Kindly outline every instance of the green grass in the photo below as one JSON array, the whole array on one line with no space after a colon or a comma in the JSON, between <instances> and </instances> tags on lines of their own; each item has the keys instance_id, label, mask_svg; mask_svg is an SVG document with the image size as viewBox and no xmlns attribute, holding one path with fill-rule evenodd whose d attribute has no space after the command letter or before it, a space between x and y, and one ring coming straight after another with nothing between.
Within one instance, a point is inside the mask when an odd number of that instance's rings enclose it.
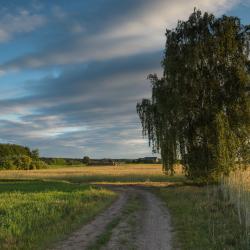
<instances>
[{"instance_id":1,"label":"green grass","mask_svg":"<svg viewBox=\"0 0 250 250\"><path fill-rule=\"evenodd\" d=\"M0 182L0 249L43 249L56 240L60 239L65 235L75 229L83 223L87 222L113 201L117 195L110 191L92 187L88 185L80 185L63 182L27 181L13 181L9 182Z\"/></svg>"},{"instance_id":2,"label":"green grass","mask_svg":"<svg viewBox=\"0 0 250 250\"><path fill-rule=\"evenodd\" d=\"M114 183L115 184L132 184L148 182L157 182L161 183L168 182L170 183L181 182L183 181L183 177L176 176L170 177L172 176L151 176L151 177L147 175L133 175L125 174L127 175L114 176L102 175L82 176L75 177L73 176L69 177L65 177L64 180L69 181L75 183L97 183L102 184L100 183L110 184Z\"/></svg>"},{"instance_id":3,"label":"green grass","mask_svg":"<svg viewBox=\"0 0 250 250\"><path fill-rule=\"evenodd\" d=\"M178 247L183 250L211 250L224 250L222 249L231 250L246 250L250 248L244 240L244 228L239 224L236 211L233 205L223 200L223 198L216 188L211 186L207 187L187 186L179 186L175 187L163 188L156 190L156 193L165 201L168 208L169 208L175 233L175 248Z\"/></svg>"}]
</instances>

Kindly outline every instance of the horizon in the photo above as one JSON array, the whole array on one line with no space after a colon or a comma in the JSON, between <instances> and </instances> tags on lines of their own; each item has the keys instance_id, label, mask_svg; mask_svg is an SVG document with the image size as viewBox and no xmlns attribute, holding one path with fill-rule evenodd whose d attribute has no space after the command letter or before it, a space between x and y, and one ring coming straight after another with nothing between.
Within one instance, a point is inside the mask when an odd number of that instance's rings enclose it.
<instances>
[{"instance_id":1,"label":"horizon","mask_svg":"<svg viewBox=\"0 0 250 250\"><path fill-rule=\"evenodd\" d=\"M1 105L0 130L0 143L8 143L28 146L32 149L38 148L42 157L81 158L85 155L95 159L107 158L118 159L134 159L153 156L152 151L149 147L147 138L143 139L141 125L136 112L136 102L151 95L150 82L146 79L148 74L155 73L162 75L161 63L165 44L165 30L175 27L178 20L186 20L195 6L203 12L207 11L219 16L223 14L227 15L238 16L244 24L250 24L250 0L204 0L200 1L192 0L185 2L181 0L158 0L154 1L142 0L135 1L131 0L120 2L114 0L78 1L71 3L65 0L61 1L25 1L0 1L0 45L2 53L0 61L0 101Z\"/></svg>"}]
</instances>

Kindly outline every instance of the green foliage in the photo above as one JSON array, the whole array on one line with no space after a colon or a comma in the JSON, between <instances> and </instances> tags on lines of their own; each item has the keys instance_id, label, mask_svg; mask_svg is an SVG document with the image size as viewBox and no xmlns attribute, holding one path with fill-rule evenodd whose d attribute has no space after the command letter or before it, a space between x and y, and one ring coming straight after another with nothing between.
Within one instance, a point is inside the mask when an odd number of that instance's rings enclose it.
<instances>
[{"instance_id":1,"label":"green foliage","mask_svg":"<svg viewBox=\"0 0 250 250\"><path fill-rule=\"evenodd\" d=\"M28 147L24 147L19 145L11 144L0 144L0 170L3 169L8 170L21 169L25 170L34 169L40 169L45 168L48 166L43 161L39 160L39 153L38 149L31 151Z\"/></svg>"},{"instance_id":2,"label":"green foliage","mask_svg":"<svg viewBox=\"0 0 250 250\"><path fill-rule=\"evenodd\" d=\"M50 165L59 166L71 165L69 166L77 165L82 165L82 161L81 159L67 158L53 158L45 157L41 157L40 159Z\"/></svg>"},{"instance_id":3,"label":"green foliage","mask_svg":"<svg viewBox=\"0 0 250 250\"><path fill-rule=\"evenodd\" d=\"M0 144L0 158L2 157L15 156L20 155L24 155L31 156L31 152L29 148L20 145L12 144Z\"/></svg>"},{"instance_id":4,"label":"green foliage","mask_svg":"<svg viewBox=\"0 0 250 250\"><path fill-rule=\"evenodd\" d=\"M48 168L48 166L44 161L38 160L32 160L31 165L30 163L30 168L28 169L44 169Z\"/></svg>"},{"instance_id":5,"label":"green foliage","mask_svg":"<svg viewBox=\"0 0 250 250\"><path fill-rule=\"evenodd\" d=\"M12 159L4 158L0 158L0 170L3 169L16 169L16 165L15 167L14 162Z\"/></svg>"},{"instance_id":6,"label":"green foliage","mask_svg":"<svg viewBox=\"0 0 250 250\"><path fill-rule=\"evenodd\" d=\"M32 162L32 158L28 156L24 155L22 156L17 156L13 158L13 163L17 168L18 169L23 169L27 170L30 169L30 166Z\"/></svg>"},{"instance_id":7,"label":"green foliage","mask_svg":"<svg viewBox=\"0 0 250 250\"><path fill-rule=\"evenodd\" d=\"M32 159L37 160L39 159L39 151L40 150L36 149L31 151L31 155Z\"/></svg>"},{"instance_id":8,"label":"green foliage","mask_svg":"<svg viewBox=\"0 0 250 250\"><path fill-rule=\"evenodd\" d=\"M80 160L72 159L68 159L66 162L67 165L72 165L70 166L77 165L82 165L82 161Z\"/></svg>"},{"instance_id":9,"label":"green foliage","mask_svg":"<svg viewBox=\"0 0 250 250\"><path fill-rule=\"evenodd\" d=\"M44 162L38 159L33 159L30 157L26 155L21 155L17 156L9 157L4 157L0 158L0 170L15 170L13 169L23 170L40 169L47 168L47 164Z\"/></svg>"},{"instance_id":10,"label":"green foliage","mask_svg":"<svg viewBox=\"0 0 250 250\"><path fill-rule=\"evenodd\" d=\"M51 162L52 165L65 165L66 163L66 161L62 158L53 158Z\"/></svg>"},{"instance_id":11,"label":"green foliage","mask_svg":"<svg viewBox=\"0 0 250 250\"><path fill-rule=\"evenodd\" d=\"M83 163L88 164L90 163L90 157L86 156L84 156L83 159Z\"/></svg>"},{"instance_id":12,"label":"green foliage","mask_svg":"<svg viewBox=\"0 0 250 250\"><path fill-rule=\"evenodd\" d=\"M152 99L143 99L141 103L137 103L137 109L143 128L143 135L147 136L154 152L161 152L164 170L173 174L173 165L177 160L181 159L188 177L198 179L217 179L220 174L227 174L234 168L236 160L246 164L249 153L249 131L250 114L249 97L246 91L249 87L250 77L249 44L250 36L250 26L241 25L239 18L224 16L217 18L213 15L195 10L186 22L179 20L176 29L166 31L166 47L164 59L162 63L164 71L163 77L159 78L155 75L150 75L149 78L152 84Z\"/></svg>"}]
</instances>

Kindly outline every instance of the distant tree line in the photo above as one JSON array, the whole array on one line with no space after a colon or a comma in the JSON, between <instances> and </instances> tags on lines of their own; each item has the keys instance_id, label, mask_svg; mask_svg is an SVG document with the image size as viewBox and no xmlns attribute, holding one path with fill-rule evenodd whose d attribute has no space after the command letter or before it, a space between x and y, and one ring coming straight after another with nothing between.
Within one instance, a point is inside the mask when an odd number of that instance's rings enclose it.
<instances>
[{"instance_id":1,"label":"distant tree line","mask_svg":"<svg viewBox=\"0 0 250 250\"><path fill-rule=\"evenodd\" d=\"M194 179L216 180L222 174L226 175L232 170L239 166L245 166L249 160L250 108L249 93L250 71L249 51L250 25L242 25L238 17L224 16L217 19L214 15L195 10L186 21L179 21L175 29L166 31L166 45L165 54L162 64L164 72L161 78L154 74L148 77L152 84L152 98L143 100L137 104L137 109L143 128L143 135L147 136L154 152L161 152L164 170L170 173L174 172L173 165L177 160L181 160L187 176Z\"/></svg>"},{"instance_id":2,"label":"distant tree line","mask_svg":"<svg viewBox=\"0 0 250 250\"><path fill-rule=\"evenodd\" d=\"M65 165L79 165L84 163L81 159L69 158L64 158L48 157L41 157L41 161L42 160L48 164L49 165L59 165L57 166L62 165L60 166Z\"/></svg>"},{"instance_id":3,"label":"distant tree line","mask_svg":"<svg viewBox=\"0 0 250 250\"><path fill-rule=\"evenodd\" d=\"M0 170L3 169L23 169L27 170L32 169L37 169L46 168L47 164L39 159L39 151L36 149L31 151L28 147L20 146L22 145L10 144L0 144Z\"/></svg>"}]
</instances>

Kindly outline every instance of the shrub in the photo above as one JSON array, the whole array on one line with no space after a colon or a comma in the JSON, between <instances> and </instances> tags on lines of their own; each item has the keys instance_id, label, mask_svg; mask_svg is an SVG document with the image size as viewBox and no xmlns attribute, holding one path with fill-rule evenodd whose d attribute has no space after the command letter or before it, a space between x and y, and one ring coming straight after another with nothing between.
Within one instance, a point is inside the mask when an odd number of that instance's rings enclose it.
<instances>
[{"instance_id":1,"label":"shrub","mask_svg":"<svg viewBox=\"0 0 250 250\"><path fill-rule=\"evenodd\" d=\"M26 155L20 155L22 156L4 157L0 158L0 170L10 170L17 169L21 170L40 169L47 168L47 164L44 162L43 161L34 159L34 160L30 157Z\"/></svg>"},{"instance_id":2,"label":"shrub","mask_svg":"<svg viewBox=\"0 0 250 250\"><path fill-rule=\"evenodd\" d=\"M30 169L30 166L32 162L32 158L26 155L21 155L23 156L18 156L14 157L14 162L13 160L14 165L18 168L16 169L23 169L27 170Z\"/></svg>"},{"instance_id":3,"label":"shrub","mask_svg":"<svg viewBox=\"0 0 250 250\"><path fill-rule=\"evenodd\" d=\"M12 169L16 169L16 166L14 164L12 159L5 158L7 159L1 158L0 161L0 169L7 169L5 170Z\"/></svg>"},{"instance_id":4,"label":"shrub","mask_svg":"<svg viewBox=\"0 0 250 250\"><path fill-rule=\"evenodd\" d=\"M30 165L30 168L28 169L44 169L48 167L46 163L44 161L38 160L33 160Z\"/></svg>"}]
</instances>

